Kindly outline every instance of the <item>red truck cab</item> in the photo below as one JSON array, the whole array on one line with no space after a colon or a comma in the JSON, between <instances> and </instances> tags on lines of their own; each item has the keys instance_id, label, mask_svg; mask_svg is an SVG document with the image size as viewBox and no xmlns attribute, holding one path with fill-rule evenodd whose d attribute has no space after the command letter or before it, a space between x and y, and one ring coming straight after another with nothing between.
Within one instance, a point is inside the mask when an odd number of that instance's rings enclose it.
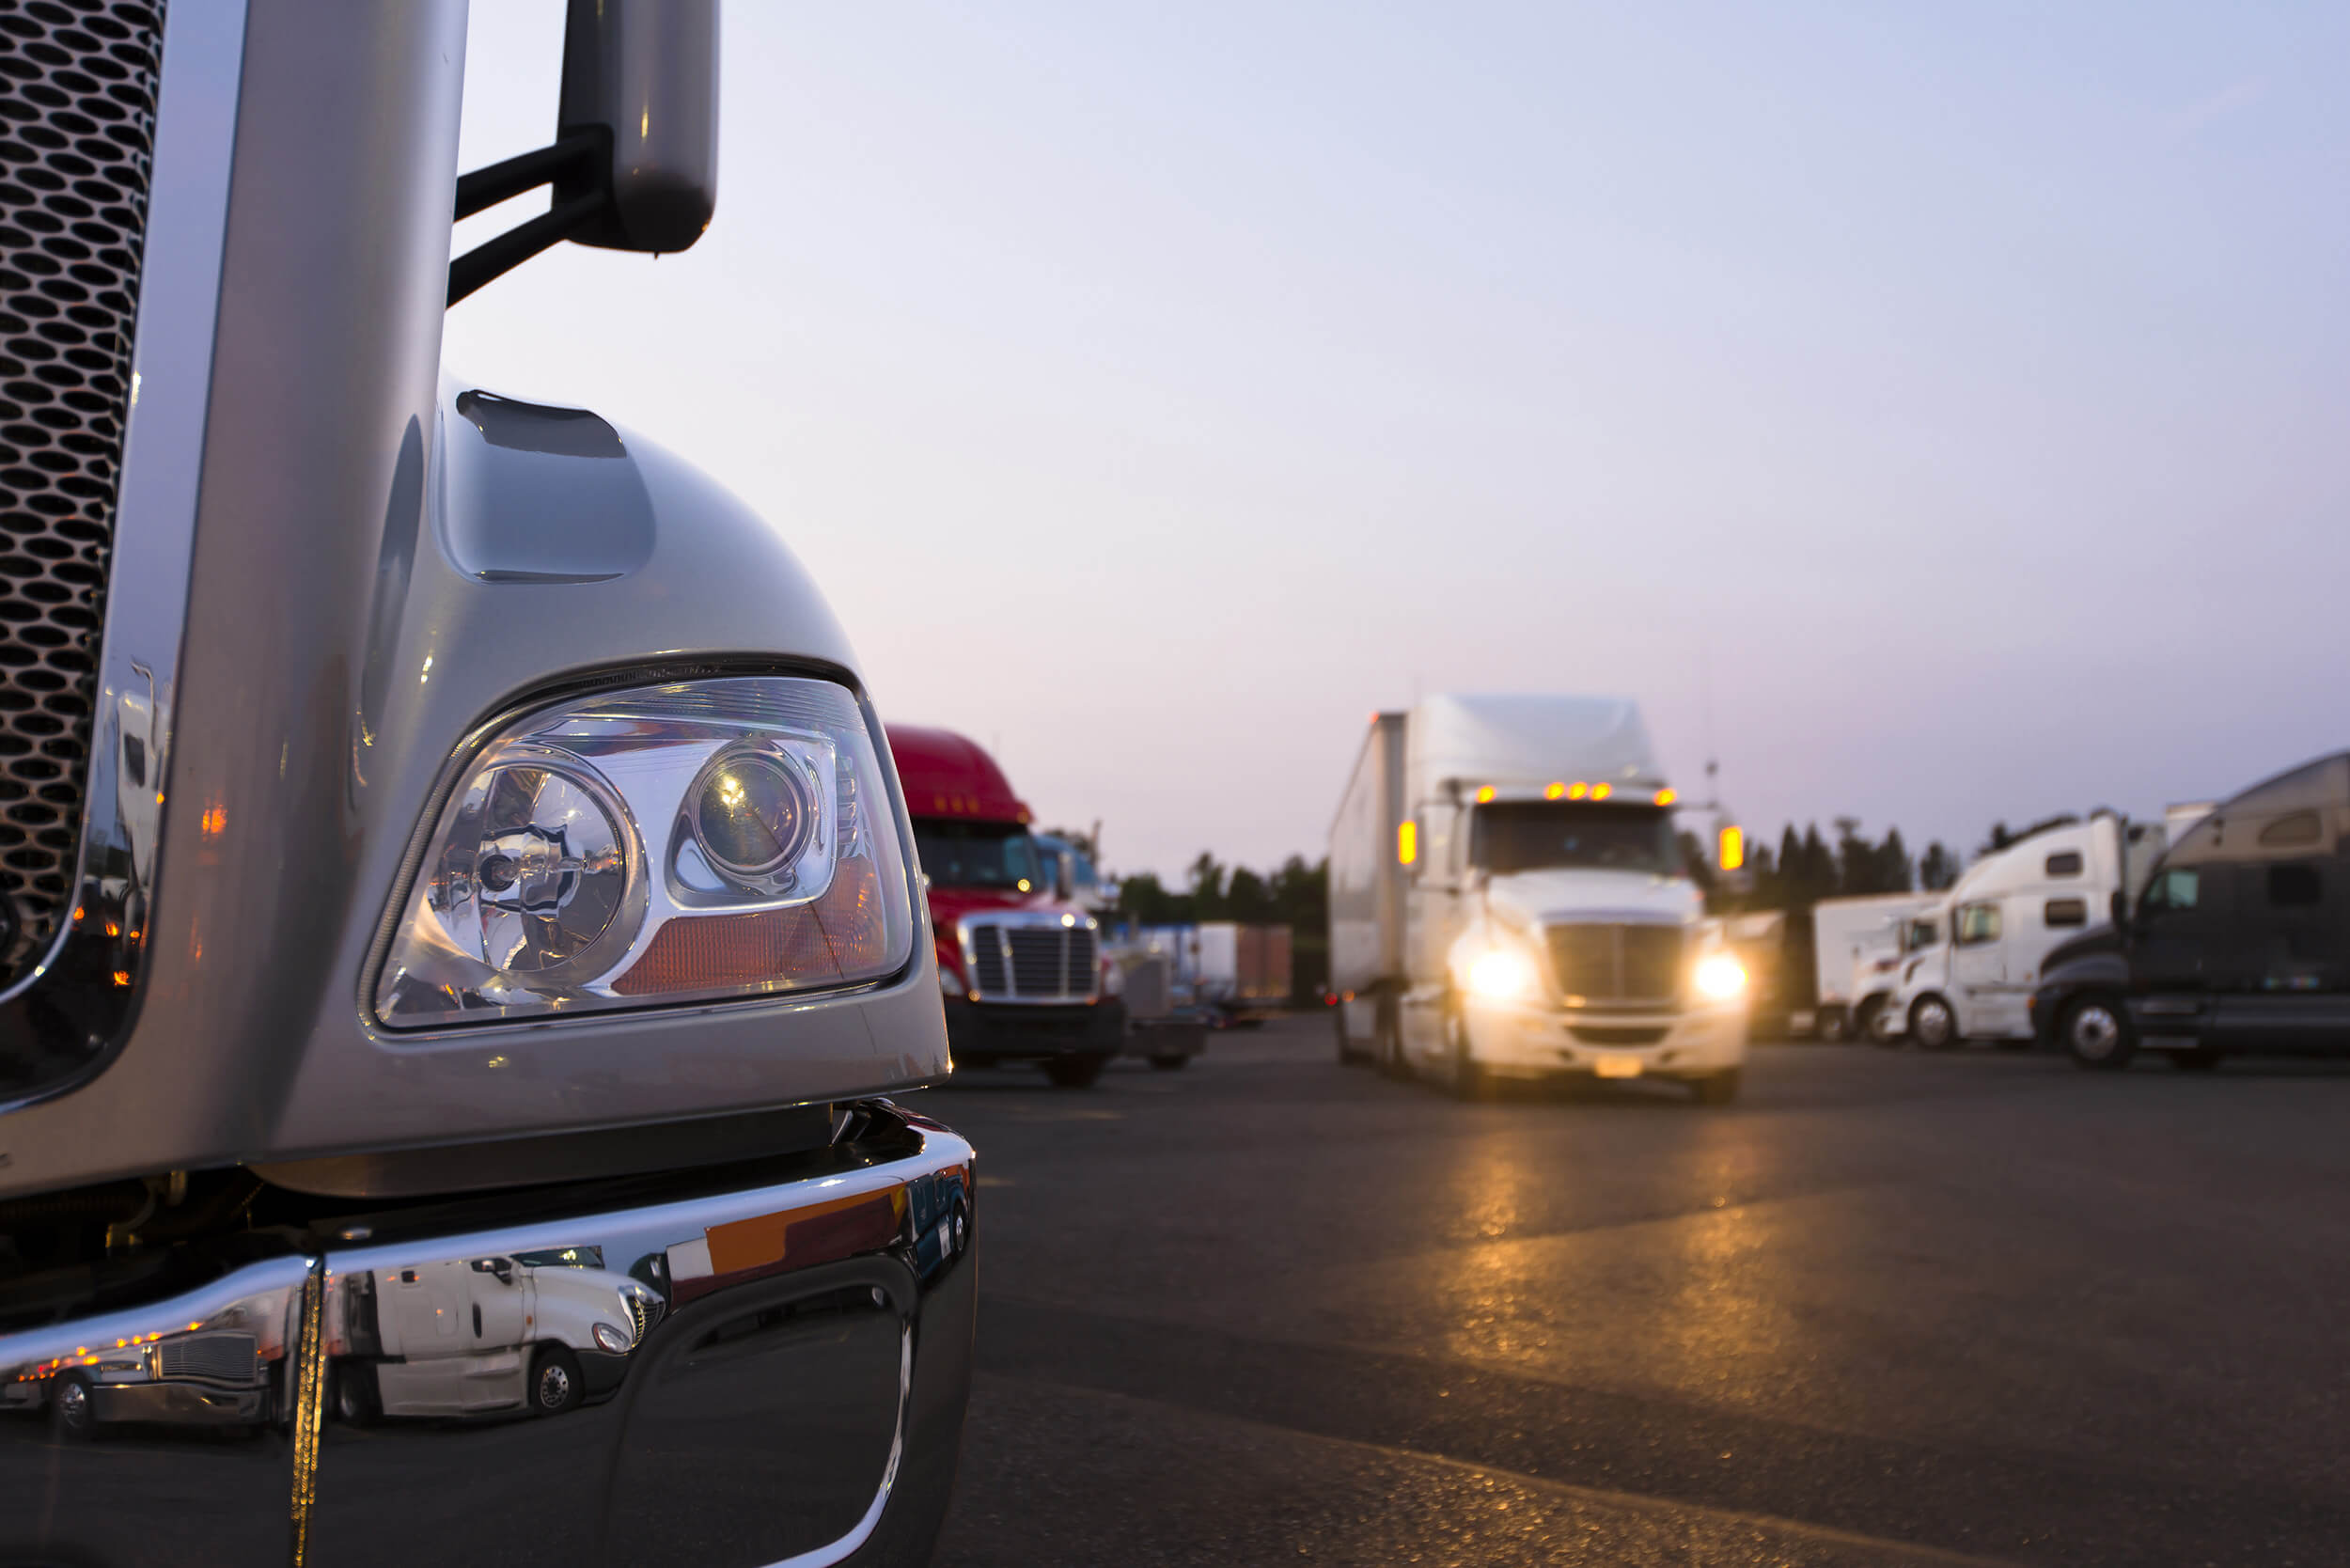
<instances>
[{"instance_id":1,"label":"red truck cab","mask_svg":"<svg viewBox=\"0 0 2350 1568\"><path fill-rule=\"evenodd\" d=\"M988 753L966 737L941 729L891 725L886 731L912 822L928 898L952 1058L958 1066L983 1066L1009 1059L1040 1059L1054 1083L1067 1087L1089 1086L1121 1046L1125 1022L1120 1001L1104 994L1098 922L1056 887L1056 862L1040 854L1030 832L1031 814Z\"/></svg>"}]
</instances>

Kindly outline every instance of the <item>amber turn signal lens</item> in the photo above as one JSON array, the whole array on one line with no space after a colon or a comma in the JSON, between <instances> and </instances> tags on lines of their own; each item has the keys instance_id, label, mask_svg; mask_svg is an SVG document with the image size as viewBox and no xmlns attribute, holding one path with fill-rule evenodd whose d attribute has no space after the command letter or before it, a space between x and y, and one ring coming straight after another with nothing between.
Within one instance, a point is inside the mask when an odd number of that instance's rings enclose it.
<instances>
[{"instance_id":1,"label":"amber turn signal lens","mask_svg":"<svg viewBox=\"0 0 2350 1568\"><path fill-rule=\"evenodd\" d=\"M649 996L753 986L789 977L788 989L825 986L870 976L886 960L888 944L880 883L870 859L842 862L828 891L814 902L758 912L678 917L666 924L631 968L612 983L617 995Z\"/></svg>"}]
</instances>

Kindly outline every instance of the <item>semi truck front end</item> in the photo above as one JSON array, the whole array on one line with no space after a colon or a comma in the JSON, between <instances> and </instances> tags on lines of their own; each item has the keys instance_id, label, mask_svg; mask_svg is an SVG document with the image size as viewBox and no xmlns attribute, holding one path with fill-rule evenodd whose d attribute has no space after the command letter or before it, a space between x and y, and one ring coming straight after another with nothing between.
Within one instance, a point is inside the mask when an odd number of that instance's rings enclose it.
<instances>
[{"instance_id":1,"label":"semi truck front end","mask_svg":"<svg viewBox=\"0 0 2350 1568\"><path fill-rule=\"evenodd\" d=\"M688 250L713 213L718 37L713 0L572 0L548 146L460 178L455 160L467 20L462 0L124 0L0 10L0 1560L96 1563L200 1562L404 1562L421 1540L509 1543L520 1517L549 1560L730 1563L922 1561L944 1512L971 1370L974 1151L885 1096L944 1074L948 1050L905 806L849 641L776 527L650 440L579 406L523 400L450 377L440 363L444 311L557 242L663 254ZM540 187L548 210L451 263L453 222Z\"/></svg>"}]
</instances>

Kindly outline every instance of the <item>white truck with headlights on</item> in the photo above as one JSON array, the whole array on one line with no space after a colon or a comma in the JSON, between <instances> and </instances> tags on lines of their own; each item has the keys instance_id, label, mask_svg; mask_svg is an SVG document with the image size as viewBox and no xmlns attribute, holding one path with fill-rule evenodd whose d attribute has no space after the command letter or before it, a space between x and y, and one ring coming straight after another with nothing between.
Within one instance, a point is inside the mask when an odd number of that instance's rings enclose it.
<instances>
[{"instance_id":1,"label":"white truck with headlights on","mask_svg":"<svg viewBox=\"0 0 2350 1568\"><path fill-rule=\"evenodd\" d=\"M1676 795L1658 767L1636 705L1625 699L1565 696L1439 696L1375 719L1334 823L1331 843L1331 952L1342 1058L1367 1053L1387 1070L1436 1075L1466 1096L1493 1077L1659 1076L1684 1082L1707 1104L1734 1098L1747 1046L1747 978L1684 865L1672 822Z\"/></svg>"}]
</instances>

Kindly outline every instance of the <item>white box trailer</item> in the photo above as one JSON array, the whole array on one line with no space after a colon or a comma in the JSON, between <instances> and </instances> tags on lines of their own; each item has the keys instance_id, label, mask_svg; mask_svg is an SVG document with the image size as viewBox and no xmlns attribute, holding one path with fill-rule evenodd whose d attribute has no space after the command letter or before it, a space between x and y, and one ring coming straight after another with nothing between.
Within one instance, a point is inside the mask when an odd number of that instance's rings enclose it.
<instances>
[{"instance_id":1,"label":"white box trailer","mask_svg":"<svg viewBox=\"0 0 2350 1568\"><path fill-rule=\"evenodd\" d=\"M1491 1076L1663 1076L1690 1084L1709 1102L1734 1095L1747 1049L1746 977L1683 863L1671 815L1677 797L1659 767L1636 704L1626 699L1578 695L1432 696L1405 713L1375 714L1333 822L1330 843L1330 945L1340 1058L1372 1057L1386 1070L1437 1075L1467 1094Z\"/></svg>"},{"instance_id":2,"label":"white box trailer","mask_svg":"<svg viewBox=\"0 0 2350 1568\"><path fill-rule=\"evenodd\" d=\"M1909 892L1821 900L1811 911L1816 994L1815 1029L1821 1039L1835 1040L1869 1034L1878 1011L1889 1001L1897 986L1901 930L1904 922L1941 902L1941 892Z\"/></svg>"}]
</instances>

